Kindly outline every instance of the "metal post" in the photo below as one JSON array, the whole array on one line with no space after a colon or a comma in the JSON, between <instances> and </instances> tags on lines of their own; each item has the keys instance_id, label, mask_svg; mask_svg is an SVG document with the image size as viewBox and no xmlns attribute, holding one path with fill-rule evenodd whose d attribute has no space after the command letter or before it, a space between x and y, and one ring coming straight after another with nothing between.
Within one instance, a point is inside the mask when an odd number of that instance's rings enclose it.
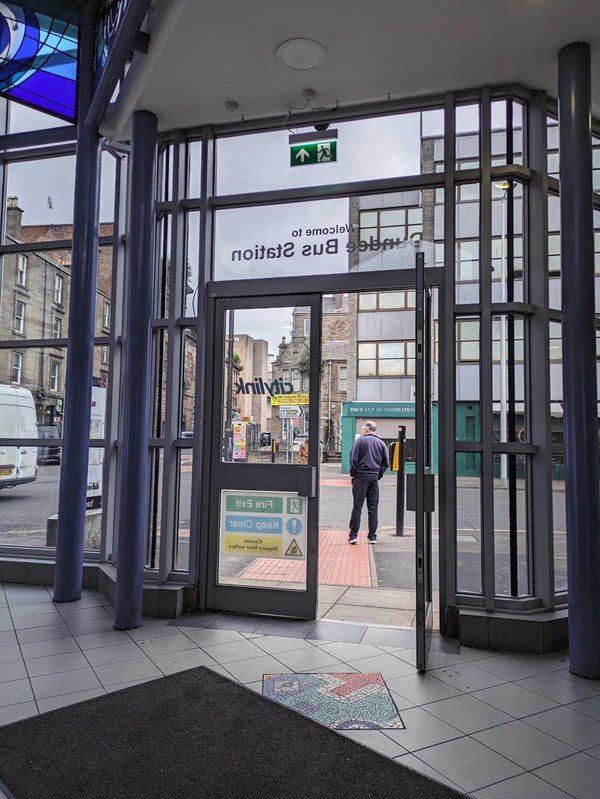
<instances>
[{"instance_id":1,"label":"metal post","mask_svg":"<svg viewBox=\"0 0 600 799\"><path fill-rule=\"evenodd\" d=\"M53 597L56 602L74 601L81 597L86 513L86 497L89 445L98 250L98 222L100 179L100 137L98 131L87 127L83 122L91 96L93 43L93 21L88 19L82 27L82 55L80 83L82 90L79 97L80 111L77 140L73 226L73 242L69 297L69 319L63 431L62 464L59 485L58 518L54 590Z\"/></svg>"},{"instance_id":2,"label":"metal post","mask_svg":"<svg viewBox=\"0 0 600 799\"><path fill-rule=\"evenodd\" d=\"M396 500L396 536L404 536L404 530L405 491L405 474L406 452L406 426L398 425L398 436L397 447L399 447L399 458L397 475Z\"/></svg>"},{"instance_id":3,"label":"metal post","mask_svg":"<svg viewBox=\"0 0 600 799\"><path fill-rule=\"evenodd\" d=\"M132 160L127 288L123 347L124 367L123 371L122 442L120 457L120 495L118 521L119 529L115 613L115 629L128 629L140 627L142 619L144 560L144 542L147 519L147 503L149 463L148 435L150 422L151 334L155 224L157 117L148 111L136 111L133 116L132 143Z\"/></svg>"},{"instance_id":4,"label":"metal post","mask_svg":"<svg viewBox=\"0 0 600 799\"><path fill-rule=\"evenodd\" d=\"M566 531L569 601L569 632L570 672L586 678L600 679L600 524L598 472L595 301L591 124L591 64L589 43L577 42L560 49L558 60L559 92L560 166L563 374Z\"/></svg>"}]
</instances>

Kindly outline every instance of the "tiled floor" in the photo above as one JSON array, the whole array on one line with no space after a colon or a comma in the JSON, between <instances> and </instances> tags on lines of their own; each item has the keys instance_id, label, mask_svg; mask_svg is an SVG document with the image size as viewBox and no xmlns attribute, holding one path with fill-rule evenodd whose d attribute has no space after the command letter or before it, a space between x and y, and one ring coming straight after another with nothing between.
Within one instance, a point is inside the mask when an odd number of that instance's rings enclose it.
<instances>
[{"instance_id":1,"label":"tiled floor","mask_svg":"<svg viewBox=\"0 0 600 799\"><path fill-rule=\"evenodd\" d=\"M598 799L600 780L600 684L570 676L566 652L540 656L461 648L440 638L433 639L426 676L414 670L413 630L331 622L300 622L209 614L179 618L175 621L150 620L139 629L123 632L112 629L111 608L99 594L87 590L79 602L55 605L45 587L5 584L0 587L0 725L197 665L207 666L260 692L262 673L356 671L381 672L392 693L407 729L401 730L342 732L360 743L478 799Z\"/></svg>"}]
</instances>

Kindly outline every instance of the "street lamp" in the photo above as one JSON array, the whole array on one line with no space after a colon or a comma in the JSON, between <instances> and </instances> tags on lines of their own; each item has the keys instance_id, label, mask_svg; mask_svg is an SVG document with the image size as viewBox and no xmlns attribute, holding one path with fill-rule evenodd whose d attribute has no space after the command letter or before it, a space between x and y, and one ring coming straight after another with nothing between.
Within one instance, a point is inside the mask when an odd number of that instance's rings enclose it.
<instances>
[{"instance_id":1,"label":"street lamp","mask_svg":"<svg viewBox=\"0 0 600 799\"><path fill-rule=\"evenodd\" d=\"M507 378L506 374L507 360L507 336L506 325L507 319L505 313L500 313L500 443L508 441L507 428ZM507 199L510 183L505 181L501 183L494 183L495 187L503 191L502 200L502 223L501 246L500 284L500 303L507 303L507 270L506 257ZM501 484L504 488L508 482L508 461L507 456L504 452L501 456Z\"/></svg>"}]
</instances>

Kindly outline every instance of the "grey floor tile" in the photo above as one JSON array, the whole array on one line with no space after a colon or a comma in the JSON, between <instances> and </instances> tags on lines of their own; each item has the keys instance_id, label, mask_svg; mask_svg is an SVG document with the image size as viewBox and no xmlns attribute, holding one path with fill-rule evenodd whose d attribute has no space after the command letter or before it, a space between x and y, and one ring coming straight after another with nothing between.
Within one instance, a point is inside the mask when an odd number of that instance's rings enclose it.
<instances>
[{"instance_id":1,"label":"grey floor tile","mask_svg":"<svg viewBox=\"0 0 600 799\"><path fill-rule=\"evenodd\" d=\"M512 720L507 714L482 702L471 695L463 695L428 704L425 710L464 733L468 734L507 723Z\"/></svg>"},{"instance_id":2,"label":"grey floor tile","mask_svg":"<svg viewBox=\"0 0 600 799\"><path fill-rule=\"evenodd\" d=\"M542 713L527 717L522 721L550 735L579 750L587 749L600 744L600 722L566 707L559 707Z\"/></svg>"},{"instance_id":3,"label":"grey floor tile","mask_svg":"<svg viewBox=\"0 0 600 799\"><path fill-rule=\"evenodd\" d=\"M575 710L586 715L596 719L596 720L600 720L600 695L595 695L597 696L575 702L570 704L571 709Z\"/></svg>"},{"instance_id":4,"label":"grey floor tile","mask_svg":"<svg viewBox=\"0 0 600 799\"><path fill-rule=\"evenodd\" d=\"M32 701L34 697L29 679L22 679L0 684L0 707L4 707L25 702Z\"/></svg>"},{"instance_id":5,"label":"grey floor tile","mask_svg":"<svg viewBox=\"0 0 600 799\"><path fill-rule=\"evenodd\" d=\"M382 654L377 656L349 661L348 662L352 667L361 672L379 672L386 681L417 673L414 667L392 654Z\"/></svg>"},{"instance_id":6,"label":"grey floor tile","mask_svg":"<svg viewBox=\"0 0 600 799\"><path fill-rule=\"evenodd\" d=\"M573 799L572 795L563 792L533 774L525 773L475 792L470 795L475 799Z\"/></svg>"},{"instance_id":7,"label":"grey floor tile","mask_svg":"<svg viewBox=\"0 0 600 799\"><path fill-rule=\"evenodd\" d=\"M231 630L242 632L254 632L264 623L263 619L250 617L221 615L207 622L206 629Z\"/></svg>"},{"instance_id":8,"label":"grey floor tile","mask_svg":"<svg viewBox=\"0 0 600 799\"><path fill-rule=\"evenodd\" d=\"M262 680L263 674L279 673L283 673L287 671L286 667L280 662L274 658L269 656L258 657L249 660L227 663L225 668L228 673L238 681L244 684Z\"/></svg>"},{"instance_id":9,"label":"grey floor tile","mask_svg":"<svg viewBox=\"0 0 600 799\"><path fill-rule=\"evenodd\" d=\"M87 668L89 665L86 659L82 653L78 651L74 652L64 653L35 658L27 661L27 670L30 678L53 674Z\"/></svg>"},{"instance_id":10,"label":"grey floor tile","mask_svg":"<svg viewBox=\"0 0 600 799\"><path fill-rule=\"evenodd\" d=\"M81 691L51 697L44 699L38 699L39 712L43 713L73 704L79 703L95 697L105 695L105 690L101 687L99 688Z\"/></svg>"},{"instance_id":11,"label":"grey floor tile","mask_svg":"<svg viewBox=\"0 0 600 799\"><path fill-rule=\"evenodd\" d=\"M562 758L576 754L576 750L564 743L520 721L515 721L504 725L473 734L472 737L502 755L528 770L532 770Z\"/></svg>"},{"instance_id":12,"label":"grey floor tile","mask_svg":"<svg viewBox=\"0 0 600 799\"><path fill-rule=\"evenodd\" d=\"M427 674L418 673L387 681L388 687L395 692L408 699L416 705L422 705L461 694L461 691Z\"/></svg>"},{"instance_id":13,"label":"grey floor tile","mask_svg":"<svg viewBox=\"0 0 600 799\"><path fill-rule=\"evenodd\" d=\"M0 632L0 647L9 646L17 644L17 636L15 632L11 630Z\"/></svg>"},{"instance_id":14,"label":"grey floor tile","mask_svg":"<svg viewBox=\"0 0 600 799\"><path fill-rule=\"evenodd\" d=\"M25 643L38 642L60 638L71 637L71 633L65 624L61 620L61 624L57 624L47 627L40 627L23 630L18 630L17 636L20 643ZM0 632L0 640L2 635Z\"/></svg>"},{"instance_id":15,"label":"grey floor tile","mask_svg":"<svg viewBox=\"0 0 600 799\"><path fill-rule=\"evenodd\" d=\"M460 731L443 721L429 714L421 708L415 707L401 711L402 719L405 725L405 730L386 730L385 734L407 750L412 752L462 736Z\"/></svg>"},{"instance_id":16,"label":"grey floor tile","mask_svg":"<svg viewBox=\"0 0 600 799\"><path fill-rule=\"evenodd\" d=\"M177 635L181 632L176 626L172 626L169 620L154 620L144 621L143 625L135 629L126 631L128 636L137 643L150 639L154 639L165 636Z\"/></svg>"},{"instance_id":17,"label":"grey floor tile","mask_svg":"<svg viewBox=\"0 0 600 799\"><path fill-rule=\"evenodd\" d=\"M533 691L554 701L564 704L566 704L598 695L595 690L579 683L565 678L555 673L547 673L516 682L517 684L529 690Z\"/></svg>"},{"instance_id":18,"label":"grey floor tile","mask_svg":"<svg viewBox=\"0 0 600 799\"><path fill-rule=\"evenodd\" d=\"M507 680L515 681L538 675L545 672L543 668L508 655L497 655L499 656L487 658L479 662L478 666L485 670L490 672Z\"/></svg>"},{"instance_id":19,"label":"grey floor tile","mask_svg":"<svg viewBox=\"0 0 600 799\"><path fill-rule=\"evenodd\" d=\"M551 709L558 706L557 703L511 682L503 684L472 693L472 695L488 704L505 712L516 718L521 718Z\"/></svg>"},{"instance_id":20,"label":"grey floor tile","mask_svg":"<svg viewBox=\"0 0 600 799\"><path fill-rule=\"evenodd\" d=\"M246 640L242 634L236 631L228 630L200 629L182 628L187 636L189 638L200 646L208 646L239 641Z\"/></svg>"},{"instance_id":21,"label":"grey floor tile","mask_svg":"<svg viewBox=\"0 0 600 799\"><path fill-rule=\"evenodd\" d=\"M11 607L11 614L13 619L19 619L26 616L35 616L51 614L56 614L59 612L56 606L51 602L42 602L44 603L28 604L14 603Z\"/></svg>"},{"instance_id":22,"label":"grey floor tile","mask_svg":"<svg viewBox=\"0 0 600 799\"><path fill-rule=\"evenodd\" d=\"M6 617L4 618L0 618L0 632L12 631L14 628L13 622L11 617Z\"/></svg>"},{"instance_id":23,"label":"grey floor tile","mask_svg":"<svg viewBox=\"0 0 600 799\"><path fill-rule=\"evenodd\" d=\"M487 671L478 663L468 662L444 667L440 669L436 669L430 672L431 676L449 684L464 692L470 692L494 686L504 682L504 678Z\"/></svg>"},{"instance_id":24,"label":"grey floor tile","mask_svg":"<svg viewBox=\"0 0 600 799\"><path fill-rule=\"evenodd\" d=\"M163 654L197 648L197 644L181 632L180 634L172 636L162 636L157 638L140 641L138 645L148 656L152 657Z\"/></svg>"},{"instance_id":25,"label":"grey floor tile","mask_svg":"<svg viewBox=\"0 0 600 799\"><path fill-rule=\"evenodd\" d=\"M69 624L76 621L89 621L99 619L112 619L112 615L106 608L99 604L93 606L76 608L64 608L60 607L60 613L66 623Z\"/></svg>"},{"instance_id":26,"label":"grey floor tile","mask_svg":"<svg viewBox=\"0 0 600 799\"><path fill-rule=\"evenodd\" d=\"M405 630L381 627L369 627L361 642L365 644L393 646L400 648L414 648L415 644L415 630Z\"/></svg>"},{"instance_id":27,"label":"grey floor tile","mask_svg":"<svg viewBox=\"0 0 600 799\"><path fill-rule=\"evenodd\" d=\"M95 648L103 647L115 644L127 643L130 639L127 633L123 631L111 630L104 632L99 632L77 635L75 639L80 648L84 651Z\"/></svg>"},{"instance_id":28,"label":"grey floor tile","mask_svg":"<svg viewBox=\"0 0 600 799\"><path fill-rule=\"evenodd\" d=\"M362 745L374 750L387 757L391 758L395 758L407 753L406 749L384 734L383 731L375 730L348 730L341 733L345 736Z\"/></svg>"},{"instance_id":29,"label":"grey floor tile","mask_svg":"<svg viewBox=\"0 0 600 799\"><path fill-rule=\"evenodd\" d=\"M101 687L99 680L90 666L82 669L36 677L31 678L31 683L36 699L43 699L64 694L73 693L79 691L95 689Z\"/></svg>"},{"instance_id":30,"label":"grey floor tile","mask_svg":"<svg viewBox=\"0 0 600 799\"><path fill-rule=\"evenodd\" d=\"M51 612L19 617L14 619L14 627L16 631L33 628L53 626L62 623L62 618L58 612L53 610Z\"/></svg>"},{"instance_id":31,"label":"grey floor tile","mask_svg":"<svg viewBox=\"0 0 600 799\"><path fill-rule=\"evenodd\" d=\"M66 621L69 631L75 636L89 634L106 632L114 630L114 620L108 615L98 619Z\"/></svg>"},{"instance_id":32,"label":"grey floor tile","mask_svg":"<svg viewBox=\"0 0 600 799\"><path fill-rule=\"evenodd\" d=\"M297 637L304 638L310 633L317 623L313 621L301 621L272 619L263 622L253 631L260 634Z\"/></svg>"},{"instance_id":33,"label":"grey floor tile","mask_svg":"<svg viewBox=\"0 0 600 799\"><path fill-rule=\"evenodd\" d=\"M107 694L128 688L137 685L149 682L159 678L153 677L149 677L151 678L140 679L127 682L114 684L104 686L105 691Z\"/></svg>"},{"instance_id":34,"label":"grey floor tile","mask_svg":"<svg viewBox=\"0 0 600 799\"><path fill-rule=\"evenodd\" d=\"M95 666L147 657L139 646L132 642L119 644L86 650L85 655L90 665Z\"/></svg>"},{"instance_id":35,"label":"grey floor tile","mask_svg":"<svg viewBox=\"0 0 600 799\"><path fill-rule=\"evenodd\" d=\"M258 636L249 639L256 645L265 652L269 654L276 654L280 652L299 650L304 649L311 650L314 648L312 643L308 640L276 636Z\"/></svg>"},{"instance_id":36,"label":"grey floor tile","mask_svg":"<svg viewBox=\"0 0 600 799\"><path fill-rule=\"evenodd\" d=\"M596 758L596 759L600 759L600 746L596 746L592 748L587 750L586 749L586 754Z\"/></svg>"},{"instance_id":37,"label":"grey floor tile","mask_svg":"<svg viewBox=\"0 0 600 799\"><path fill-rule=\"evenodd\" d=\"M55 638L31 643L21 643L21 649L25 660L41 657L79 651L79 648L74 638L70 637Z\"/></svg>"},{"instance_id":38,"label":"grey floor tile","mask_svg":"<svg viewBox=\"0 0 600 799\"><path fill-rule=\"evenodd\" d=\"M560 789L580 799L598 799L600 780L600 761L583 753L579 753L573 756L545 766L537 770L533 773Z\"/></svg>"},{"instance_id":39,"label":"grey floor tile","mask_svg":"<svg viewBox=\"0 0 600 799\"><path fill-rule=\"evenodd\" d=\"M395 758L396 762L421 774L429 778L452 788L456 791L460 791L460 788L445 777L445 775L441 774L424 762L416 755L410 753L405 755Z\"/></svg>"},{"instance_id":40,"label":"grey floor tile","mask_svg":"<svg viewBox=\"0 0 600 799\"><path fill-rule=\"evenodd\" d=\"M555 672L554 673L558 674L563 677L574 681L587 686L593 689L598 693L600 693L600 680L589 679L581 677L577 675L573 674L566 668Z\"/></svg>"},{"instance_id":41,"label":"grey floor tile","mask_svg":"<svg viewBox=\"0 0 600 799\"><path fill-rule=\"evenodd\" d=\"M288 670L294 672L305 672L309 673L313 668L320 667L330 667L330 672L345 671L345 665L331 654L315 646L311 651L306 649L277 653L277 657L284 665L284 670Z\"/></svg>"},{"instance_id":42,"label":"grey floor tile","mask_svg":"<svg viewBox=\"0 0 600 799\"><path fill-rule=\"evenodd\" d=\"M148 658L139 659L117 662L94 667L94 671L103 686L107 686L131 681L148 679L162 676L160 671L156 665Z\"/></svg>"},{"instance_id":43,"label":"grey floor tile","mask_svg":"<svg viewBox=\"0 0 600 799\"><path fill-rule=\"evenodd\" d=\"M368 628L365 626L321 621L316 623L312 630L306 637L309 640L325 640L343 642L361 643L362 640Z\"/></svg>"},{"instance_id":44,"label":"grey floor tile","mask_svg":"<svg viewBox=\"0 0 600 799\"><path fill-rule=\"evenodd\" d=\"M383 654L377 647L357 643L341 642L330 642L328 643L319 641L315 642L320 649L332 655L340 661L349 662L355 660L367 658L372 658Z\"/></svg>"},{"instance_id":45,"label":"grey floor tile","mask_svg":"<svg viewBox=\"0 0 600 799\"><path fill-rule=\"evenodd\" d=\"M556 652L545 654L540 654L513 652L506 654L510 654L514 657L537 666L539 666L550 672L568 668L569 662L567 652Z\"/></svg>"},{"instance_id":46,"label":"grey floor tile","mask_svg":"<svg viewBox=\"0 0 600 799\"><path fill-rule=\"evenodd\" d=\"M101 606L108 602L102 597L103 602L94 592L84 592L79 600L75 600L71 602L57 604L58 609L63 608L66 610L71 610Z\"/></svg>"},{"instance_id":47,"label":"grey floor tile","mask_svg":"<svg viewBox=\"0 0 600 799\"><path fill-rule=\"evenodd\" d=\"M19 660L22 658L21 649L18 644L15 643L13 644L0 647L0 664L8 663L15 660Z\"/></svg>"},{"instance_id":48,"label":"grey floor tile","mask_svg":"<svg viewBox=\"0 0 600 799\"><path fill-rule=\"evenodd\" d=\"M24 661L21 659L19 660L11 660L10 662L4 663L0 669L0 684L6 683L15 680L26 679L28 676Z\"/></svg>"},{"instance_id":49,"label":"grey floor tile","mask_svg":"<svg viewBox=\"0 0 600 799\"><path fill-rule=\"evenodd\" d=\"M207 645L203 644L202 648L217 662L224 665L232 662L245 660L255 657L260 657L264 655L264 651L250 641L242 638L241 640L232 642L213 645Z\"/></svg>"},{"instance_id":50,"label":"grey floor tile","mask_svg":"<svg viewBox=\"0 0 600 799\"><path fill-rule=\"evenodd\" d=\"M195 649L161 654L151 657L152 661L160 670L165 675L174 673L199 666L209 666L212 668L218 666L215 660L208 655L203 649L195 648Z\"/></svg>"},{"instance_id":51,"label":"grey floor tile","mask_svg":"<svg viewBox=\"0 0 600 799\"><path fill-rule=\"evenodd\" d=\"M35 700L6 706L0 707L0 726L2 726L16 722L26 718L29 718L38 714L38 708Z\"/></svg>"},{"instance_id":52,"label":"grey floor tile","mask_svg":"<svg viewBox=\"0 0 600 799\"><path fill-rule=\"evenodd\" d=\"M427 748L419 751L417 756L437 771L443 774L462 789L471 792L502 780L515 776L524 770L520 767L474 740L468 737L458 739Z\"/></svg>"}]
</instances>

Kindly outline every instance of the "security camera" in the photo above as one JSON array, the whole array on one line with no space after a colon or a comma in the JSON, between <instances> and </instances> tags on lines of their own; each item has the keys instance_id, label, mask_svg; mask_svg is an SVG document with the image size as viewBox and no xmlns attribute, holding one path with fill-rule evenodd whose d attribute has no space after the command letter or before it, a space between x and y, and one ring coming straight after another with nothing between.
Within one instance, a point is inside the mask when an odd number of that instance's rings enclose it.
<instances>
[{"instance_id":1,"label":"security camera","mask_svg":"<svg viewBox=\"0 0 600 799\"><path fill-rule=\"evenodd\" d=\"M328 129L330 123L326 122L322 122L314 125L315 130L321 132L319 131L324 131Z\"/></svg>"}]
</instances>

